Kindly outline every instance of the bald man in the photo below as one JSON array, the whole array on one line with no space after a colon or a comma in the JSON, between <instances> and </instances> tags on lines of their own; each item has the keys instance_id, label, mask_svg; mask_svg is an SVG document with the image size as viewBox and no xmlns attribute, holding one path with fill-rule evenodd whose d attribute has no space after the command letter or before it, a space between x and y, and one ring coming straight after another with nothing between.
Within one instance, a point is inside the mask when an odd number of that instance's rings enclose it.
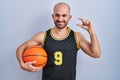
<instances>
[{"instance_id":1,"label":"bald man","mask_svg":"<svg viewBox=\"0 0 120 80\"><path fill-rule=\"evenodd\" d=\"M54 27L44 32L40 32L38 33L29 40L25 42L18 47L16 52L17 58L22 69L23 69L30 72L35 72L41 70L41 68L38 68L31 65L37 62L36 61L24 63L22 59L22 54L27 47L35 45L39 46L40 45L46 50L48 57L48 61L46 65L43 69L42 80L75 80L76 72L76 60L77 52L80 48L85 53L90 56L94 58L99 58L101 55L100 46L96 35L92 25L91 21L85 19L79 18L78 18L82 23L83 24L78 24L76 25L80 27L87 31L90 36L90 40L92 41L88 42L85 38L84 35L83 35L79 32L73 32L75 31L71 30L69 26L67 26L67 25L69 21L72 17L70 13L70 6L62 1L54 6L53 15L52 13L52 18L54 22Z\"/></svg>"}]
</instances>

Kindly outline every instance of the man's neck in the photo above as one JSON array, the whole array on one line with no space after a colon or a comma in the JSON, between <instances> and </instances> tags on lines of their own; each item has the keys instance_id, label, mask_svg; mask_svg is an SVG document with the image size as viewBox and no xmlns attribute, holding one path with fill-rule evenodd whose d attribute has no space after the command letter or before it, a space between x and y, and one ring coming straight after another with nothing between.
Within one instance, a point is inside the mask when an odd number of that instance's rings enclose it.
<instances>
[{"instance_id":1,"label":"man's neck","mask_svg":"<svg viewBox=\"0 0 120 80\"><path fill-rule=\"evenodd\" d=\"M64 34L68 31L68 27L67 26L65 27L61 29L60 29L56 27L53 28L53 32L54 34L58 34L59 35Z\"/></svg>"},{"instance_id":2,"label":"man's neck","mask_svg":"<svg viewBox=\"0 0 120 80\"><path fill-rule=\"evenodd\" d=\"M53 28L52 33L54 37L58 38L62 38L68 35L69 27L66 26L65 28L61 29L60 29L56 27Z\"/></svg>"}]
</instances>

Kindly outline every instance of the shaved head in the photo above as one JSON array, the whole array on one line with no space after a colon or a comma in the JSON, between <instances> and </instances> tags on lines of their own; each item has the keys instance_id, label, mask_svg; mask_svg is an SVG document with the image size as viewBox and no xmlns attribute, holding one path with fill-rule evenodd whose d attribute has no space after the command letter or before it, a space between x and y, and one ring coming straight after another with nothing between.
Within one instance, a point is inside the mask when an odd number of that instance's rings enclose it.
<instances>
[{"instance_id":1,"label":"shaved head","mask_svg":"<svg viewBox=\"0 0 120 80\"><path fill-rule=\"evenodd\" d=\"M59 3L57 3L54 7L54 11L57 9L55 8L66 7L70 13L70 7L67 3L61 2Z\"/></svg>"},{"instance_id":2,"label":"shaved head","mask_svg":"<svg viewBox=\"0 0 120 80\"><path fill-rule=\"evenodd\" d=\"M57 3L54 7L54 8L53 12L52 17L54 21L55 26L60 29L62 29L66 27L68 23L72 16L70 14L70 7L67 3L61 2L59 3Z\"/></svg>"}]
</instances>

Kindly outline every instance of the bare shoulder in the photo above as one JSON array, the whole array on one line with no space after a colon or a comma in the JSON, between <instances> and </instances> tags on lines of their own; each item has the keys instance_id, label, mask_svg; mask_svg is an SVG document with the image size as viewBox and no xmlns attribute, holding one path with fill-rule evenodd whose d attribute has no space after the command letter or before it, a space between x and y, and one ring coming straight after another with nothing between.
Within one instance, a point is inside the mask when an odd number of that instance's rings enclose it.
<instances>
[{"instance_id":1,"label":"bare shoulder","mask_svg":"<svg viewBox=\"0 0 120 80\"><path fill-rule=\"evenodd\" d=\"M89 45L89 43L83 34L79 32L76 32L76 36L77 40L79 43L78 43L81 49L85 51Z\"/></svg>"},{"instance_id":2,"label":"bare shoulder","mask_svg":"<svg viewBox=\"0 0 120 80\"><path fill-rule=\"evenodd\" d=\"M39 32L33 36L32 39L33 40L37 42L42 44L44 40L46 33L47 32Z\"/></svg>"},{"instance_id":3,"label":"bare shoulder","mask_svg":"<svg viewBox=\"0 0 120 80\"><path fill-rule=\"evenodd\" d=\"M36 37L41 37L39 36L44 37L45 32L39 32L33 36Z\"/></svg>"},{"instance_id":4,"label":"bare shoulder","mask_svg":"<svg viewBox=\"0 0 120 80\"><path fill-rule=\"evenodd\" d=\"M19 46L19 48L24 47L26 48L27 47L34 45L38 45L42 44L43 45L44 38L45 36L44 37L45 32L40 32L36 34L32 37L32 38L26 41L22 44Z\"/></svg>"},{"instance_id":5,"label":"bare shoulder","mask_svg":"<svg viewBox=\"0 0 120 80\"><path fill-rule=\"evenodd\" d=\"M85 38L83 34L79 32L75 32L76 34L77 41L78 39L79 41Z\"/></svg>"}]
</instances>

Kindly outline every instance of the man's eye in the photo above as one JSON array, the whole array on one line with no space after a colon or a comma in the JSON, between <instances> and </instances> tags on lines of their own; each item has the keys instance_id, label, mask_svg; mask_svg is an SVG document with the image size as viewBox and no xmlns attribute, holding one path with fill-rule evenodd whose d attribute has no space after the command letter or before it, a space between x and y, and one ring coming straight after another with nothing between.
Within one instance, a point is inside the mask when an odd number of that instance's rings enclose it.
<instances>
[{"instance_id":1,"label":"man's eye","mask_svg":"<svg viewBox=\"0 0 120 80\"><path fill-rule=\"evenodd\" d=\"M66 15L66 14L62 16L64 17L68 16Z\"/></svg>"},{"instance_id":2,"label":"man's eye","mask_svg":"<svg viewBox=\"0 0 120 80\"><path fill-rule=\"evenodd\" d=\"M54 16L58 17L61 16L57 14Z\"/></svg>"}]
</instances>

